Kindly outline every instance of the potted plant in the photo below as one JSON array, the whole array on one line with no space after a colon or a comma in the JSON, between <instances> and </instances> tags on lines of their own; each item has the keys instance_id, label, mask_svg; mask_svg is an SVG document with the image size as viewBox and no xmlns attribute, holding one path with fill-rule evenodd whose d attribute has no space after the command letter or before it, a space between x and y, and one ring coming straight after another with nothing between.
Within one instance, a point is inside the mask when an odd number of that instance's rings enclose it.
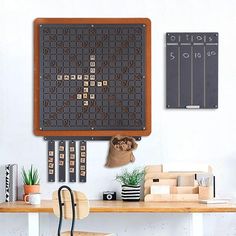
<instances>
[{"instance_id":1,"label":"potted plant","mask_svg":"<svg viewBox=\"0 0 236 236\"><path fill-rule=\"evenodd\" d=\"M40 182L38 170L35 167L34 169L32 164L29 170L25 170L23 166L22 171L22 175L24 186L24 194L27 195L30 193L39 193L40 191Z\"/></svg>"},{"instance_id":2,"label":"potted plant","mask_svg":"<svg viewBox=\"0 0 236 236\"><path fill-rule=\"evenodd\" d=\"M139 201L140 199L140 189L141 189L140 185L143 179L144 175L144 170L139 168L136 168L131 171L129 171L126 169L123 170L121 174L116 175L116 180L121 183L122 187L122 194L121 192L122 200L125 201Z\"/></svg>"}]
</instances>

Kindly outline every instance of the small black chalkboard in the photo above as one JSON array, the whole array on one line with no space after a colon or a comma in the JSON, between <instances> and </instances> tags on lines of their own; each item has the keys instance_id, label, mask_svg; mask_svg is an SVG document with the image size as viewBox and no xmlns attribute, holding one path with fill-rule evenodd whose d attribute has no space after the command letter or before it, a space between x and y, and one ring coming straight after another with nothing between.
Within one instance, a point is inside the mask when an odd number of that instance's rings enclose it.
<instances>
[{"instance_id":1,"label":"small black chalkboard","mask_svg":"<svg viewBox=\"0 0 236 236\"><path fill-rule=\"evenodd\" d=\"M167 108L218 108L218 33L166 33L166 73L167 83L166 87L167 91Z\"/></svg>"}]
</instances>

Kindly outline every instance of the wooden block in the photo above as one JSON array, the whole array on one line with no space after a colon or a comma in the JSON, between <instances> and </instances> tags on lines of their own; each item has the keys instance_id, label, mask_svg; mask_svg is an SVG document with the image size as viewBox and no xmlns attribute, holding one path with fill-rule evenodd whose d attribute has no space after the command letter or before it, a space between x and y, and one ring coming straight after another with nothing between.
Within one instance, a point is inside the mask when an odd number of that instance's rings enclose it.
<instances>
[{"instance_id":1,"label":"wooden block","mask_svg":"<svg viewBox=\"0 0 236 236\"><path fill-rule=\"evenodd\" d=\"M177 186L177 180L175 179L153 179L153 181L152 182L158 185L166 185L173 186Z\"/></svg>"},{"instance_id":2,"label":"wooden block","mask_svg":"<svg viewBox=\"0 0 236 236\"><path fill-rule=\"evenodd\" d=\"M84 80L88 80L89 79L89 75L84 75Z\"/></svg>"},{"instance_id":3,"label":"wooden block","mask_svg":"<svg viewBox=\"0 0 236 236\"><path fill-rule=\"evenodd\" d=\"M165 195L157 194L149 194L145 196L144 201L151 202L171 201L198 201L198 194L163 194Z\"/></svg>"},{"instance_id":4,"label":"wooden block","mask_svg":"<svg viewBox=\"0 0 236 236\"><path fill-rule=\"evenodd\" d=\"M215 196L212 195L214 195L213 190L213 186L211 186L207 187L199 186L199 200L206 200L211 199Z\"/></svg>"},{"instance_id":5,"label":"wooden block","mask_svg":"<svg viewBox=\"0 0 236 236\"><path fill-rule=\"evenodd\" d=\"M95 68L90 68L90 73L95 73Z\"/></svg>"},{"instance_id":6,"label":"wooden block","mask_svg":"<svg viewBox=\"0 0 236 236\"><path fill-rule=\"evenodd\" d=\"M145 181L144 186L145 187L150 187L152 184L157 185L166 185L173 186L177 186L177 180L175 179L149 179Z\"/></svg>"},{"instance_id":7,"label":"wooden block","mask_svg":"<svg viewBox=\"0 0 236 236\"><path fill-rule=\"evenodd\" d=\"M90 60L95 60L95 55L90 55Z\"/></svg>"},{"instance_id":8,"label":"wooden block","mask_svg":"<svg viewBox=\"0 0 236 236\"><path fill-rule=\"evenodd\" d=\"M95 62L90 62L90 67L95 67Z\"/></svg>"},{"instance_id":9,"label":"wooden block","mask_svg":"<svg viewBox=\"0 0 236 236\"><path fill-rule=\"evenodd\" d=\"M51 158L52 157L54 156L54 151L49 151L48 154Z\"/></svg>"},{"instance_id":10,"label":"wooden block","mask_svg":"<svg viewBox=\"0 0 236 236\"><path fill-rule=\"evenodd\" d=\"M176 186L177 184L177 180L175 179L159 179L159 181L157 182L153 182L153 179L147 179L149 180L145 180L144 185L144 195L150 194L150 186L153 185L163 185Z\"/></svg>"},{"instance_id":11,"label":"wooden block","mask_svg":"<svg viewBox=\"0 0 236 236\"><path fill-rule=\"evenodd\" d=\"M95 94L90 94L90 99L95 99Z\"/></svg>"},{"instance_id":12,"label":"wooden block","mask_svg":"<svg viewBox=\"0 0 236 236\"><path fill-rule=\"evenodd\" d=\"M69 80L70 79L69 75L64 75L64 80Z\"/></svg>"},{"instance_id":13,"label":"wooden block","mask_svg":"<svg viewBox=\"0 0 236 236\"><path fill-rule=\"evenodd\" d=\"M61 75L57 75L57 80L62 80L63 76Z\"/></svg>"},{"instance_id":14,"label":"wooden block","mask_svg":"<svg viewBox=\"0 0 236 236\"><path fill-rule=\"evenodd\" d=\"M178 176L177 179L177 186L192 186L193 188L195 181L195 175L191 175L193 176Z\"/></svg>"},{"instance_id":15,"label":"wooden block","mask_svg":"<svg viewBox=\"0 0 236 236\"><path fill-rule=\"evenodd\" d=\"M168 185L151 185L150 188L150 193L153 194L170 194L170 186Z\"/></svg>"},{"instance_id":16,"label":"wooden block","mask_svg":"<svg viewBox=\"0 0 236 236\"><path fill-rule=\"evenodd\" d=\"M180 187L172 186L170 190L171 194L198 194L199 192L199 188L197 187Z\"/></svg>"},{"instance_id":17,"label":"wooden block","mask_svg":"<svg viewBox=\"0 0 236 236\"><path fill-rule=\"evenodd\" d=\"M76 75L71 75L71 80L75 80L76 79Z\"/></svg>"},{"instance_id":18,"label":"wooden block","mask_svg":"<svg viewBox=\"0 0 236 236\"><path fill-rule=\"evenodd\" d=\"M193 178L195 177L195 173L191 172L185 172L181 173L177 172L165 172L161 173L160 171L160 173L156 172L150 172L145 174L145 180L150 179L177 179L178 176L193 176Z\"/></svg>"},{"instance_id":19,"label":"wooden block","mask_svg":"<svg viewBox=\"0 0 236 236\"><path fill-rule=\"evenodd\" d=\"M95 80L95 75L90 75L90 80Z\"/></svg>"},{"instance_id":20,"label":"wooden block","mask_svg":"<svg viewBox=\"0 0 236 236\"><path fill-rule=\"evenodd\" d=\"M146 188L144 188L144 196L149 195L147 194L151 194L150 191L150 187Z\"/></svg>"},{"instance_id":21,"label":"wooden block","mask_svg":"<svg viewBox=\"0 0 236 236\"><path fill-rule=\"evenodd\" d=\"M77 99L82 99L82 94L77 94Z\"/></svg>"},{"instance_id":22,"label":"wooden block","mask_svg":"<svg viewBox=\"0 0 236 236\"><path fill-rule=\"evenodd\" d=\"M171 162L173 163L168 163L163 166L163 172L208 172L209 168L209 166L205 164L197 163L177 163Z\"/></svg>"},{"instance_id":23,"label":"wooden block","mask_svg":"<svg viewBox=\"0 0 236 236\"><path fill-rule=\"evenodd\" d=\"M82 75L77 75L77 80L82 80Z\"/></svg>"},{"instance_id":24,"label":"wooden block","mask_svg":"<svg viewBox=\"0 0 236 236\"><path fill-rule=\"evenodd\" d=\"M146 166L145 169L145 173L152 172L163 172L163 165L148 165L150 166Z\"/></svg>"},{"instance_id":25,"label":"wooden block","mask_svg":"<svg viewBox=\"0 0 236 236\"><path fill-rule=\"evenodd\" d=\"M212 168L209 164L208 169L208 173L213 173Z\"/></svg>"}]
</instances>

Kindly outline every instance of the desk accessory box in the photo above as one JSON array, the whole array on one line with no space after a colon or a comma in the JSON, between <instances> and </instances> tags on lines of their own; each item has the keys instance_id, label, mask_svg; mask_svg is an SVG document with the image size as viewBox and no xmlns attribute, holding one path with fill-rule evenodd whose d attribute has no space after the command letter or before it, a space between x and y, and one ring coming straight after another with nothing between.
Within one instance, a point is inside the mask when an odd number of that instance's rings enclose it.
<instances>
[{"instance_id":1,"label":"desk accessory box","mask_svg":"<svg viewBox=\"0 0 236 236\"><path fill-rule=\"evenodd\" d=\"M212 168L208 165L208 171L175 171L163 172L163 165L154 165L150 166L146 166L145 170L144 193L144 201L195 201L213 199L215 192L215 179L212 173ZM167 186L169 186L169 193L165 192L167 191ZM166 191L163 190L163 186L166 190Z\"/></svg>"}]
</instances>

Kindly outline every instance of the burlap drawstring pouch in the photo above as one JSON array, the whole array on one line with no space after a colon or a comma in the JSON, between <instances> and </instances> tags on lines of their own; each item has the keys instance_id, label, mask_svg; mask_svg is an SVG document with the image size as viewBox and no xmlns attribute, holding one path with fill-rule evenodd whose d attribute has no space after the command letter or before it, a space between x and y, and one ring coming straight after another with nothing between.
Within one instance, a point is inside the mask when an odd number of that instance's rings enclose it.
<instances>
[{"instance_id":1,"label":"burlap drawstring pouch","mask_svg":"<svg viewBox=\"0 0 236 236\"><path fill-rule=\"evenodd\" d=\"M136 149L138 145L133 137L123 136L116 136L111 138L110 144L109 151L106 164L105 166L108 167L119 167L135 161L135 158L132 151Z\"/></svg>"}]
</instances>

